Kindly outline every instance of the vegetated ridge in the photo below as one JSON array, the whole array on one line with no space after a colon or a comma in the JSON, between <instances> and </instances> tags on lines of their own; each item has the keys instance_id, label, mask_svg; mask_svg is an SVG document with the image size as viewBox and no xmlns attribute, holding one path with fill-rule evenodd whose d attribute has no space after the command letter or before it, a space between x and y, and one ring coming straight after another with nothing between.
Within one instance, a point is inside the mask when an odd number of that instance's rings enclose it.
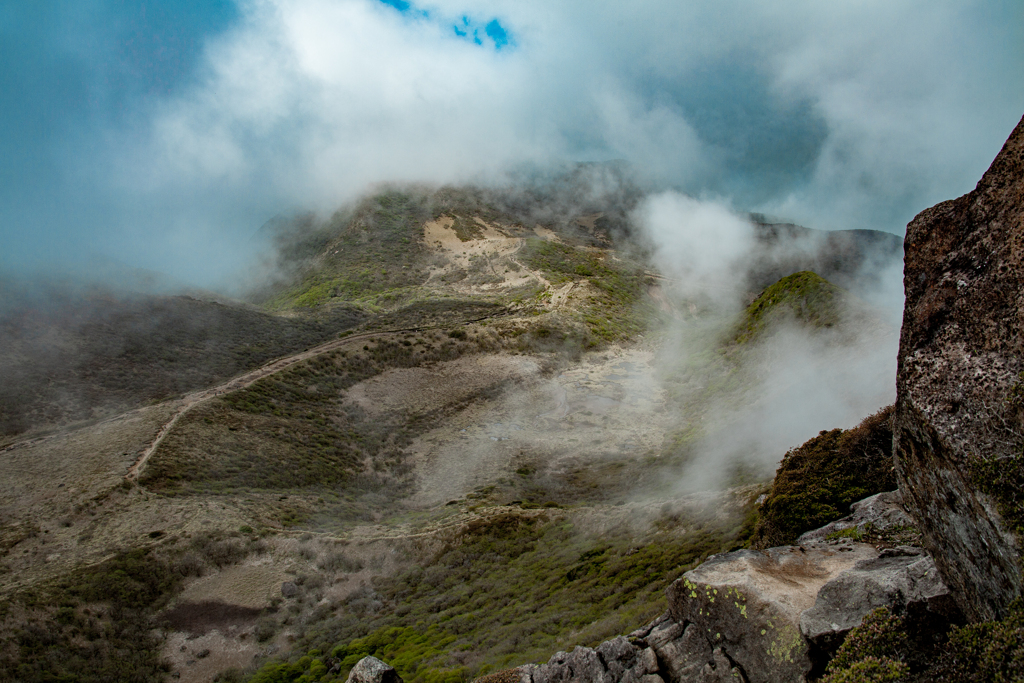
<instances>
[{"instance_id":1,"label":"vegetated ridge","mask_svg":"<svg viewBox=\"0 0 1024 683\"><path fill-rule=\"evenodd\" d=\"M280 277L253 298L268 312L208 302L156 298L112 301L113 321L100 326L84 318L68 336L75 363L124 380L115 390L47 414L45 393L25 403L4 453L10 477L2 492L3 669L4 674L29 680L55 675L99 681L116 669L123 678L151 679L171 670L194 680L235 679L265 661L255 678L291 680L335 660L343 664L372 651L399 663L406 680L452 681L535 659L578 642L595 644L663 612L666 583L712 554L748 542L759 484L694 496L672 490L700 421L699 398L734 391L739 357L719 347L721 325L657 291L662 282L612 196L569 203L558 196L566 187L499 196L474 190L387 190L321 222L307 215L265 226L277 239ZM661 377L671 389L654 391L660 329L682 322L709 345L699 361ZM22 341L26 372L47 372L49 355L33 356ZM178 377L203 347L214 355L202 372ZM163 398L171 397L111 419L112 405ZM257 331L269 340L255 353L244 346ZM163 309L171 312L148 326L131 323ZM127 639L131 630L163 634L161 639ZM71 386L90 376L76 371L57 381ZM12 338L28 339L17 322L9 322ZM680 414L690 421L678 440ZM94 421L59 428L87 415Z\"/></svg>"}]
</instances>

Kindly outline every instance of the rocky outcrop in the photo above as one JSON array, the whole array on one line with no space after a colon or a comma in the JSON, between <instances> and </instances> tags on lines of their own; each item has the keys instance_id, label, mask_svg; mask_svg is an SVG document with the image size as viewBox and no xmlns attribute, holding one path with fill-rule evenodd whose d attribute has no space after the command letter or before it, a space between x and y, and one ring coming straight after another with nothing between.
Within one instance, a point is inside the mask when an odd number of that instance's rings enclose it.
<instances>
[{"instance_id":1,"label":"rocky outcrop","mask_svg":"<svg viewBox=\"0 0 1024 683\"><path fill-rule=\"evenodd\" d=\"M399 676L393 667L373 656L367 656L362 659L352 668L347 679L346 683L403 683L403 679Z\"/></svg>"},{"instance_id":2,"label":"rocky outcrop","mask_svg":"<svg viewBox=\"0 0 1024 683\"><path fill-rule=\"evenodd\" d=\"M558 652L546 663L518 668L519 683L690 683L802 681L819 675L845 635L875 609L885 607L910 619L912 627L942 633L961 616L931 557L922 548L910 546L882 547L854 541L844 530L889 531L903 532L909 522L897 492L876 495L855 504L851 516L802 537L802 544L760 551L742 550L714 556L672 584L668 590L669 612L643 628L594 648L578 647L570 652Z\"/></svg>"},{"instance_id":3,"label":"rocky outcrop","mask_svg":"<svg viewBox=\"0 0 1024 683\"><path fill-rule=\"evenodd\" d=\"M812 607L800 615L800 632L809 643L826 652L835 652L846 633L860 624L865 616L880 606L885 606L895 613L906 613L914 609L931 614L945 621L956 621L957 609L932 560L920 548L901 546L893 549L886 549L877 557L859 562L821 588Z\"/></svg>"},{"instance_id":4,"label":"rocky outcrop","mask_svg":"<svg viewBox=\"0 0 1024 683\"><path fill-rule=\"evenodd\" d=\"M1012 600L1024 594L1017 541L997 510L999 502L982 492L977 472L987 464L1011 478L1022 448L1021 410L1009 410L1008 401L1024 370L1024 123L1022 119L973 192L921 212L908 226L905 242L905 308L899 355L894 445L900 488L928 549L967 617L983 621L1003 616Z\"/></svg>"},{"instance_id":5,"label":"rocky outcrop","mask_svg":"<svg viewBox=\"0 0 1024 683\"><path fill-rule=\"evenodd\" d=\"M832 535L855 530L860 534L875 533L889 533L911 529L915 524L903 507L902 496L899 491L889 491L870 496L851 505L851 514L817 529L802 534L797 540L797 545L806 545L815 541L824 541Z\"/></svg>"},{"instance_id":6,"label":"rocky outcrop","mask_svg":"<svg viewBox=\"0 0 1024 683\"><path fill-rule=\"evenodd\" d=\"M722 649L743 672L750 683L798 680L812 669L808 643L800 633L800 615L812 607L819 592L824 586L860 561L872 558L877 554L871 545L848 543L807 549L797 546L773 548L766 551L742 550L713 557L672 584L668 590L670 615L676 622L695 626L711 646Z\"/></svg>"}]
</instances>

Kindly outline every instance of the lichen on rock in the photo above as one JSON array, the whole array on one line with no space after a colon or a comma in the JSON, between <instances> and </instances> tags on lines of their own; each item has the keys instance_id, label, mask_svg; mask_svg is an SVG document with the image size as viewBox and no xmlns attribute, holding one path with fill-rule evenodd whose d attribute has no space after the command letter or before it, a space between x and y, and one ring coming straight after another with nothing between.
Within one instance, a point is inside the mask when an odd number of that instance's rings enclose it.
<instances>
[{"instance_id":1,"label":"lichen on rock","mask_svg":"<svg viewBox=\"0 0 1024 683\"><path fill-rule=\"evenodd\" d=\"M923 211L908 226L905 244L905 310L899 351L894 443L900 489L928 548L966 615L974 621L1003 617L1009 605L1024 594L1019 542L1014 532L1021 506L1016 487L999 486L1002 480L1024 481L1020 411L1007 408L1024 366L1024 125L1022 119L973 192Z\"/></svg>"}]
</instances>

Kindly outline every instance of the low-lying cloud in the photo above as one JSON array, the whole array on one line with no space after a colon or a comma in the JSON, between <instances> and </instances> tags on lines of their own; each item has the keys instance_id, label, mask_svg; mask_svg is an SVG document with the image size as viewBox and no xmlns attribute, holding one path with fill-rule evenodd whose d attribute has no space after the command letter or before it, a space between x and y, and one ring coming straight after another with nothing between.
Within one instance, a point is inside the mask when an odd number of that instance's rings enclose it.
<instances>
[{"instance_id":1,"label":"low-lying cloud","mask_svg":"<svg viewBox=\"0 0 1024 683\"><path fill-rule=\"evenodd\" d=\"M235 19L195 44L196 59L158 89L123 96L113 111L54 107L56 119L27 145L52 161L21 176L13 170L3 209L7 268L30 258L44 262L92 251L209 284L249 257L248 238L264 219L292 208L330 210L379 181L446 183L499 181L508 170L566 161L624 159L650 187L727 197L737 208L762 211L821 228L876 228L898 233L917 210L970 189L1024 110L1024 94L1015 84L1024 60L1020 3L818 3L802 0L759 6L739 2L649 3L639 6L568 2L445 0L421 4L372 0L250 0L238 3ZM109 43L127 40L109 9L95 21L59 22L61 31L81 34L61 58L83 65L82 90L111 87L106 42L81 38L105 32ZM19 81L11 98L49 97L39 83L55 77L44 70L38 79ZM22 30L16 16L3 35Z\"/></svg>"},{"instance_id":2,"label":"low-lying cloud","mask_svg":"<svg viewBox=\"0 0 1024 683\"><path fill-rule=\"evenodd\" d=\"M729 352L730 361L721 356L747 304L754 295L745 276L766 249L752 222L720 203L667 192L647 197L635 213L637 223L657 249L656 258L680 309L688 302L703 302L701 315L679 317L670 327L661 355L659 377L669 378L687 368L704 368L708 379L686 384L688 395L676 396L695 413L680 416L681 422L697 429L679 489L689 491L708 490L730 482L739 467L763 477L771 473L787 450L796 447L823 429L850 428L894 400L899 319L894 313L902 309L902 280L890 276L901 269L899 257L864 259L861 271L853 274L859 296L850 297L845 320L826 330L783 318L777 319L762 338ZM792 241L784 239L775 243L776 258L803 257L814 235ZM719 388L708 392L709 383Z\"/></svg>"}]
</instances>

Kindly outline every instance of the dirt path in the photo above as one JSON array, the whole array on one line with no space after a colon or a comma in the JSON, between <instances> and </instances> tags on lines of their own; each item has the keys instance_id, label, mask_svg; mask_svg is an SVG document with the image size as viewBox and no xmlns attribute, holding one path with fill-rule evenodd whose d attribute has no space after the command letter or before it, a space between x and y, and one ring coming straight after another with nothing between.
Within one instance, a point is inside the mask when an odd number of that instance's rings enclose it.
<instances>
[{"instance_id":1,"label":"dirt path","mask_svg":"<svg viewBox=\"0 0 1024 683\"><path fill-rule=\"evenodd\" d=\"M188 394L182 400L182 405L162 427L154 438L129 469L125 476L126 481L137 481L142 469L167 435L183 415L200 403L247 387L259 380L277 373L304 361L337 349L354 341L390 334L427 331L442 328L438 325L432 325L359 333L330 341L296 354L278 359L217 386ZM497 317L504 314L493 314L465 321L464 325Z\"/></svg>"}]
</instances>

